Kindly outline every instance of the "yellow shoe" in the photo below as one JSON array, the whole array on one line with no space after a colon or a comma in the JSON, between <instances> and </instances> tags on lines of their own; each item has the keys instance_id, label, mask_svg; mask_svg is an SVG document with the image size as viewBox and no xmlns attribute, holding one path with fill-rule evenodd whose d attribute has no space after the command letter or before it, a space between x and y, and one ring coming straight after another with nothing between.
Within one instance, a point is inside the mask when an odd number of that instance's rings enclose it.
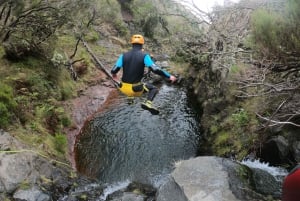
<instances>
[{"instance_id":1,"label":"yellow shoe","mask_svg":"<svg viewBox=\"0 0 300 201\"><path fill-rule=\"evenodd\" d=\"M150 111L152 115L158 115L159 114L159 110L152 106L152 102L148 100L149 101L147 101L144 103L142 103L141 107L146 110Z\"/></svg>"}]
</instances>

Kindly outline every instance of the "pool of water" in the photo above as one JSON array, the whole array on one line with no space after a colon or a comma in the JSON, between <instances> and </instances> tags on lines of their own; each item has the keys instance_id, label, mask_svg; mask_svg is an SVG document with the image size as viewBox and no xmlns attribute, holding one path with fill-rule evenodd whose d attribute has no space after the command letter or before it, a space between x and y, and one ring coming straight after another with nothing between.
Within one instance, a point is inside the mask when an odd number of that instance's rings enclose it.
<instances>
[{"instance_id":1,"label":"pool of water","mask_svg":"<svg viewBox=\"0 0 300 201\"><path fill-rule=\"evenodd\" d=\"M155 105L160 108L160 115L151 115L151 113L142 109L140 105L145 97L140 98L136 98L134 103L129 105L126 98L122 94L105 110L98 114L86 124L78 138L75 145L75 157L77 170L81 173L97 179L104 184L111 184L121 182L138 182L158 187L161 182L173 169L176 161L190 158L196 156L199 149L199 141L201 137L199 119L199 115L195 112L197 107L193 104L191 99L185 89L179 87L163 84L160 88L160 90L154 101Z\"/></svg>"}]
</instances>

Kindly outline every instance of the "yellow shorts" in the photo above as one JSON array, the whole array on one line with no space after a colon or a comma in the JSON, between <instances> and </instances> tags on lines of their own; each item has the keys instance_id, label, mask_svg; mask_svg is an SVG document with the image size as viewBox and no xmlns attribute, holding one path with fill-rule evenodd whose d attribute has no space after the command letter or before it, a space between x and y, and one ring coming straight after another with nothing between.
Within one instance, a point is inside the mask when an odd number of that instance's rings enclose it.
<instances>
[{"instance_id":1,"label":"yellow shorts","mask_svg":"<svg viewBox=\"0 0 300 201\"><path fill-rule=\"evenodd\" d=\"M141 96L146 89L143 83L130 84L128 83L121 82L119 89L122 93L128 96L132 97L136 97Z\"/></svg>"}]
</instances>

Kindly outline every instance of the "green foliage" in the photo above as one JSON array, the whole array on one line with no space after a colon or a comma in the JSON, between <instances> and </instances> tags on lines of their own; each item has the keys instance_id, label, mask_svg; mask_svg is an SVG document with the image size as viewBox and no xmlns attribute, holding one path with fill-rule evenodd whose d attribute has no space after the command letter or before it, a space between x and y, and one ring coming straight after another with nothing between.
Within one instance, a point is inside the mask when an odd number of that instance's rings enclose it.
<instances>
[{"instance_id":1,"label":"green foliage","mask_svg":"<svg viewBox=\"0 0 300 201\"><path fill-rule=\"evenodd\" d=\"M247 112L248 111L243 110L245 109L240 109L239 111L233 114L232 115L231 117L235 123L239 126L246 126L249 121L249 116Z\"/></svg>"},{"instance_id":2,"label":"green foliage","mask_svg":"<svg viewBox=\"0 0 300 201\"><path fill-rule=\"evenodd\" d=\"M230 133L226 132L219 132L214 141L213 149L214 149L217 155L222 156L228 156L234 148L232 146L232 135Z\"/></svg>"},{"instance_id":3,"label":"green foliage","mask_svg":"<svg viewBox=\"0 0 300 201\"><path fill-rule=\"evenodd\" d=\"M142 29L144 33L145 36L151 38L155 37L154 36L156 26L157 27L159 20L158 22L159 17L155 15L153 16L148 16L150 17L146 18L144 24L143 22L143 27Z\"/></svg>"},{"instance_id":4,"label":"green foliage","mask_svg":"<svg viewBox=\"0 0 300 201\"><path fill-rule=\"evenodd\" d=\"M127 26L124 22L121 13L121 7L118 1L114 0L106 1L108 0L97 0L95 3L95 7L97 11L96 15L96 21L93 23L97 25L106 24L107 28L107 29L111 29L111 24L120 36L126 36L128 32ZM131 13L130 9L129 4L124 4L125 8L123 9L127 9L129 13Z\"/></svg>"},{"instance_id":5,"label":"green foliage","mask_svg":"<svg viewBox=\"0 0 300 201\"><path fill-rule=\"evenodd\" d=\"M71 123L70 118L66 115L64 110L62 107L58 107L52 104L42 104L44 105L37 106L35 109L35 118L33 122L32 120L31 127L31 128L35 130L43 133L47 133L54 134L58 132L62 132L62 130L65 126L69 126Z\"/></svg>"},{"instance_id":6,"label":"green foliage","mask_svg":"<svg viewBox=\"0 0 300 201\"><path fill-rule=\"evenodd\" d=\"M279 15L275 13L261 9L256 11L255 11L252 17L252 29L253 37L254 41L258 44L260 49L268 49L269 52L276 52L280 51L280 47L282 40L283 40L281 31L282 27L282 23L281 19Z\"/></svg>"},{"instance_id":7,"label":"green foliage","mask_svg":"<svg viewBox=\"0 0 300 201\"><path fill-rule=\"evenodd\" d=\"M300 24L299 20L300 18L300 2L297 0L288 0L287 9L288 16L292 21L292 22L296 23L295 26L299 26Z\"/></svg>"},{"instance_id":8,"label":"green foliage","mask_svg":"<svg viewBox=\"0 0 300 201\"><path fill-rule=\"evenodd\" d=\"M10 117L11 117L17 105L13 97L13 90L10 86L0 82L0 128L3 128L7 126L10 121Z\"/></svg>"},{"instance_id":9,"label":"green foliage","mask_svg":"<svg viewBox=\"0 0 300 201\"><path fill-rule=\"evenodd\" d=\"M286 34L286 44L289 51L299 52L300 50L300 2L296 0L288 0L288 3L286 12L287 14L286 15L288 16L285 22Z\"/></svg>"},{"instance_id":10,"label":"green foliage","mask_svg":"<svg viewBox=\"0 0 300 201\"><path fill-rule=\"evenodd\" d=\"M131 5L131 9L133 12L133 14L137 27L141 27L141 29L136 31L139 31L143 33L143 35L149 38L156 38L154 37L160 34L158 33L168 32L168 28L167 27L169 23L168 23L167 19L160 15L158 9L159 5L155 5L152 1L144 1L140 0L138 1L134 1Z\"/></svg>"},{"instance_id":11,"label":"green foliage","mask_svg":"<svg viewBox=\"0 0 300 201\"><path fill-rule=\"evenodd\" d=\"M5 104L1 102L0 103L0 128L6 127L8 125L9 119L9 112Z\"/></svg>"},{"instance_id":12,"label":"green foliage","mask_svg":"<svg viewBox=\"0 0 300 201\"><path fill-rule=\"evenodd\" d=\"M121 36L126 36L128 33L127 27L126 26L122 20L115 19L114 21L114 25L116 29L120 35Z\"/></svg>"},{"instance_id":13,"label":"green foliage","mask_svg":"<svg viewBox=\"0 0 300 201\"><path fill-rule=\"evenodd\" d=\"M75 96L75 92L76 92L74 84L76 84L70 79L70 75L69 72L65 69L63 69L59 75L57 79L58 80L57 83L59 87L58 93L59 91L60 93L60 98L56 98L59 100L67 100Z\"/></svg>"},{"instance_id":14,"label":"green foliage","mask_svg":"<svg viewBox=\"0 0 300 201\"><path fill-rule=\"evenodd\" d=\"M299 52L300 50L300 14L300 2L296 0L288 0L286 3L286 9L284 13L280 13L275 11L269 11L261 9L254 12L251 20L252 30L252 39L254 44L257 44L257 47L264 53L268 55L273 55L280 56L288 52Z\"/></svg>"},{"instance_id":15,"label":"green foliage","mask_svg":"<svg viewBox=\"0 0 300 201\"><path fill-rule=\"evenodd\" d=\"M55 148L59 153L64 154L65 154L67 146L67 142L66 135L65 135L58 133L56 134L55 134L54 138L54 142L53 142L55 146Z\"/></svg>"},{"instance_id":16,"label":"green foliage","mask_svg":"<svg viewBox=\"0 0 300 201\"><path fill-rule=\"evenodd\" d=\"M93 30L90 30L85 36L85 40L88 42L96 42L99 38L99 36L97 32Z\"/></svg>"},{"instance_id":17,"label":"green foliage","mask_svg":"<svg viewBox=\"0 0 300 201\"><path fill-rule=\"evenodd\" d=\"M211 122L215 122L210 125L210 131L212 143L211 147L214 153L220 156L233 156L237 158L237 159L241 159L246 156L251 148L255 147L256 139L255 129L257 128L258 123L254 115L252 115L245 109L242 108L237 111L232 112L227 115L224 119L217 115L214 115ZM246 103L242 105L245 106L246 108Z\"/></svg>"}]
</instances>

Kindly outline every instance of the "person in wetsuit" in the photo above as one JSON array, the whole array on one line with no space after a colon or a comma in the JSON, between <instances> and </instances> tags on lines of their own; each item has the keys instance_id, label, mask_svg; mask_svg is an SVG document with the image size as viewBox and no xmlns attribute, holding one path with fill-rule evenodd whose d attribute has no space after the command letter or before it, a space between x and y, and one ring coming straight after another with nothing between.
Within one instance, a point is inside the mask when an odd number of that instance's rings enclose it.
<instances>
[{"instance_id":1,"label":"person in wetsuit","mask_svg":"<svg viewBox=\"0 0 300 201\"><path fill-rule=\"evenodd\" d=\"M150 69L154 73L169 79L172 83L176 81L176 77L172 75L168 72L162 69L154 63L149 54L145 53L142 49L144 44L144 36L137 34L131 37L132 50L129 51L120 55L114 66L111 70L112 77L117 80L117 75L118 71L122 68L123 72L119 88L121 92L130 97L141 96L145 90L148 94L146 102L142 103L141 107L144 109L149 111L153 114L159 114L159 112L154 106L153 108L152 102L158 91L157 87L149 83L142 83L142 79L144 74L145 67Z\"/></svg>"}]
</instances>

